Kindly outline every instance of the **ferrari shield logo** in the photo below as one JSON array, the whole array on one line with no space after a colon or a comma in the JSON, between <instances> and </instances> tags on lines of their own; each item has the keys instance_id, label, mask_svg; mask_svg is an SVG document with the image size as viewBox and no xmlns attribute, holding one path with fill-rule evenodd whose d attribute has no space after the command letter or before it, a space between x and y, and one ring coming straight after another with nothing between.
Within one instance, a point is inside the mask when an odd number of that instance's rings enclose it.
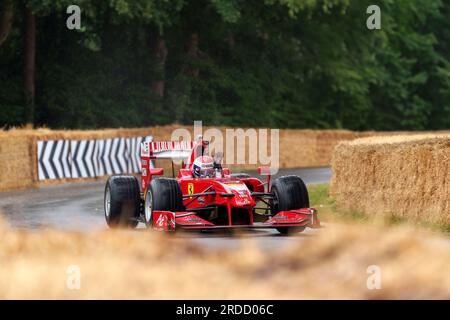
<instances>
[{"instance_id":1,"label":"ferrari shield logo","mask_svg":"<svg viewBox=\"0 0 450 320\"><path fill-rule=\"evenodd\" d=\"M188 194L193 194L194 192L194 184L192 183L188 183Z\"/></svg>"}]
</instances>

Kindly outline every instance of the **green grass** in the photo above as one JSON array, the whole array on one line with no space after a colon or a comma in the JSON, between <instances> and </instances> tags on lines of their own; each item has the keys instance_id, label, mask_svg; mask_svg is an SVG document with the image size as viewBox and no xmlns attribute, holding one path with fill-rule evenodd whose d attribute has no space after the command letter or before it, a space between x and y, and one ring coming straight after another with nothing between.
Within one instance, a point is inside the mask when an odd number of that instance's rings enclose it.
<instances>
[{"instance_id":1,"label":"green grass","mask_svg":"<svg viewBox=\"0 0 450 320\"><path fill-rule=\"evenodd\" d=\"M315 184L313 185L308 185L308 190L310 202L310 206L315 207L323 206L330 207L334 207L335 203L333 198L329 197L329 184Z\"/></svg>"},{"instance_id":2,"label":"green grass","mask_svg":"<svg viewBox=\"0 0 450 320\"><path fill-rule=\"evenodd\" d=\"M344 212L340 212L336 209L335 200L329 196L329 184L315 184L313 185L308 185L308 190L310 202L310 207L317 208L319 217L323 221L356 221L354 220L361 221L367 220L367 217L361 212L355 211L343 213Z\"/></svg>"}]
</instances>

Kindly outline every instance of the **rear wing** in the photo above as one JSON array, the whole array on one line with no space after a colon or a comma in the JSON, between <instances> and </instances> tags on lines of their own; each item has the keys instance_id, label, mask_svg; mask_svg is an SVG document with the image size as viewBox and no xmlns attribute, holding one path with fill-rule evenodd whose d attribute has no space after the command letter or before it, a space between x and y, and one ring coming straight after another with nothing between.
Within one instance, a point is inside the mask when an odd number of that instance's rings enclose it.
<instances>
[{"instance_id":1,"label":"rear wing","mask_svg":"<svg viewBox=\"0 0 450 320\"><path fill-rule=\"evenodd\" d=\"M148 141L141 144L141 157L147 157L151 159L163 159L182 160L186 159L191 156L192 151L194 147L194 141Z\"/></svg>"},{"instance_id":2,"label":"rear wing","mask_svg":"<svg viewBox=\"0 0 450 320\"><path fill-rule=\"evenodd\" d=\"M175 175L174 171L173 162L175 160L182 161L182 167L186 169L191 167L190 166L196 158L201 155L208 154L208 150L209 142L203 140L201 136L200 136L197 141L146 141L141 144L141 186L143 194L151 180L153 175L159 175L163 174L163 169L156 169L152 160L159 159L167 159L172 160L172 167L173 175Z\"/></svg>"}]
</instances>

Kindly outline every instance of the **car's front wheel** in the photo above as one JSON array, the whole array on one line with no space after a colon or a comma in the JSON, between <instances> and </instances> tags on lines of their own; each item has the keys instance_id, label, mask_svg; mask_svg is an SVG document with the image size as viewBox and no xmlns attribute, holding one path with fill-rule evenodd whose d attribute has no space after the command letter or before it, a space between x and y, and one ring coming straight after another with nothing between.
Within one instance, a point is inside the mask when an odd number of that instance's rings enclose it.
<instances>
[{"instance_id":1,"label":"car's front wheel","mask_svg":"<svg viewBox=\"0 0 450 320\"><path fill-rule=\"evenodd\" d=\"M177 212L184 211L183 201L181 187L176 179L164 178L159 178L152 180L148 187L145 199L144 217L146 226L149 227L153 225L153 211L168 211Z\"/></svg>"},{"instance_id":2,"label":"car's front wheel","mask_svg":"<svg viewBox=\"0 0 450 320\"><path fill-rule=\"evenodd\" d=\"M285 211L309 207L309 195L306 186L301 178L297 176L283 176L276 179L273 183L271 188L271 192L273 196L272 205L272 213L275 214L281 211ZM282 234L287 235L302 232L306 227L280 227L276 229Z\"/></svg>"}]
</instances>

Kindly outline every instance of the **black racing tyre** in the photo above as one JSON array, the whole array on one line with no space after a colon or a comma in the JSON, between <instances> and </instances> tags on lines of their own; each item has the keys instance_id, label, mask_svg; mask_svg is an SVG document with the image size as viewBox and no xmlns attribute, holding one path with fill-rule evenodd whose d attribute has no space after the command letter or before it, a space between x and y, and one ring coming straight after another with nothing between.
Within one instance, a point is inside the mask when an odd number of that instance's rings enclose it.
<instances>
[{"instance_id":1,"label":"black racing tyre","mask_svg":"<svg viewBox=\"0 0 450 320\"><path fill-rule=\"evenodd\" d=\"M245 173L233 173L229 176L235 178L251 178L251 176L249 174Z\"/></svg>"},{"instance_id":2,"label":"black racing tyre","mask_svg":"<svg viewBox=\"0 0 450 320\"><path fill-rule=\"evenodd\" d=\"M275 214L281 211L285 211L290 210L309 207L309 195L305 184L301 178L297 176L283 176L276 179L272 184L271 191L274 197L272 204L273 208L272 213ZM290 234L303 231L306 227L280 227L276 229L282 234Z\"/></svg>"},{"instance_id":3,"label":"black racing tyre","mask_svg":"<svg viewBox=\"0 0 450 320\"><path fill-rule=\"evenodd\" d=\"M279 233L283 235L290 235L302 232L304 231L305 227L278 227L280 228L276 228Z\"/></svg>"},{"instance_id":4,"label":"black racing tyre","mask_svg":"<svg viewBox=\"0 0 450 320\"><path fill-rule=\"evenodd\" d=\"M148 187L145 199L144 217L146 226L149 227L152 225L152 214L154 210L160 210L176 212L185 211L183 203L182 193L180 185L176 179L164 178L156 178L158 179L153 179Z\"/></svg>"},{"instance_id":5,"label":"black racing tyre","mask_svg":"<svg viewBox=\"0 0 450 320\"><path fill-rule=\"evenodd\" d=\"M107 181L105 188L104 203L104 208L105 218L108 226L112 228L117 227L124 227L135 228L137 225L140 212L140 195L139 184L137 178L133 176L111 176Z\"/></svg>"}]
</instances>

